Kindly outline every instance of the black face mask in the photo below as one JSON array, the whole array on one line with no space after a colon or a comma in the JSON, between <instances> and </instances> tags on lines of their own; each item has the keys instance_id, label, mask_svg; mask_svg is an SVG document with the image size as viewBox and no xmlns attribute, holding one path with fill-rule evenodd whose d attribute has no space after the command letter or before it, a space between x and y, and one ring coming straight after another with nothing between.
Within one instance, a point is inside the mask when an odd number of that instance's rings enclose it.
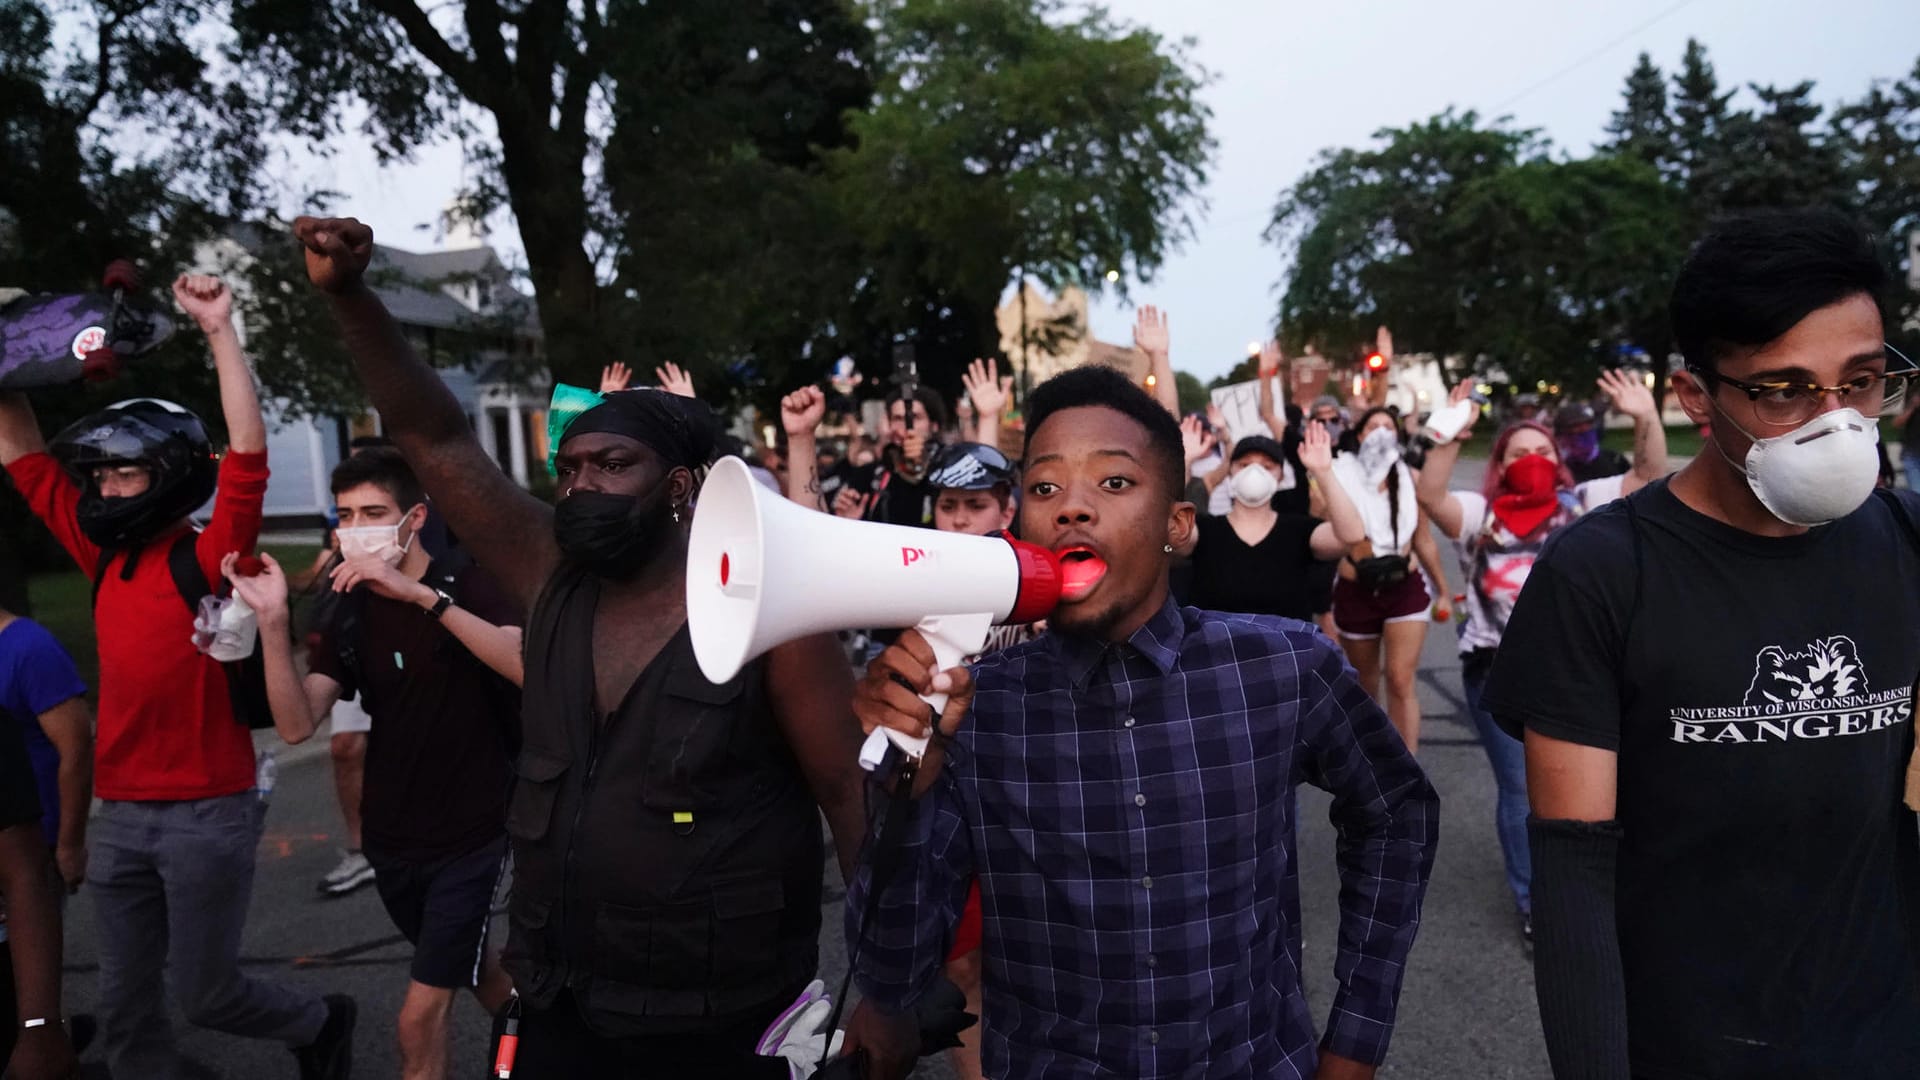
<instances>
[{"instance_id":1,"label":"black face mask","mask_svg":"<svg viewBox=\"0 0 1920 1080\"><path fill-rule=\"evenodd\" d=\"M555 537L563 556L606 578L625 581L634 577L654 554L667 523L669 491L663 484L657 495L647 501L637 496L582 491L565 497L555 508Z\"/></svg>"}]
</instances>

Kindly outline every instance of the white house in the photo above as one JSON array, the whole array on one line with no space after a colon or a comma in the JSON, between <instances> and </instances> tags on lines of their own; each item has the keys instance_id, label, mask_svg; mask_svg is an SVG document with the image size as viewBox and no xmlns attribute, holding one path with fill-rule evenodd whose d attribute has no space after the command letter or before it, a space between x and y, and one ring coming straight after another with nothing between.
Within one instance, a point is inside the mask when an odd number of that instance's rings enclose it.
<instances>
[{"instance_id":1,"label":"white house","mask_svg":"<svg viewBox=\"0 0 1920 1080\"><path fill-rule=\"evenodd\" d=\"M528 486L545 460L545 418L550 382L542 361L541 335L532 298L517 289L496 252L471 233L449 229L449 249L419 253L377 244L367 279L420 355L436 357L442 379L462 406L483 447L521 486ZM289 416L281 402L266 402L271 479L264 506L269 528L318 528L333 505L328 480L354 437L380 433L378 414L313 418ZM228 269L250 258L243 238L228 238L201 251L201 264ZM244 311L245 296L236 297Z\"/></svg>"}]
</instances>

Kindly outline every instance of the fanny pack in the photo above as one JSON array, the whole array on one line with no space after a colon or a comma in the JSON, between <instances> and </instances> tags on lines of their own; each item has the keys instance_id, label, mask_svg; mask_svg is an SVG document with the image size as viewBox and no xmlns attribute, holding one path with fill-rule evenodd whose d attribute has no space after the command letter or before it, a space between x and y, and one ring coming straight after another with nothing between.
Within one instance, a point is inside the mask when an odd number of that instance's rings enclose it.
<instances>
[{"instance_id":1,"label":"fanny pack","mask_svg":"<svg viewBox=\"0 0 1920 1080\"><path fill-rule=\"evenodd\" d=\"M1411 564L1409 558L1403 555L1386 555L1354 560L1355 582L1359 587L1373 593L1380 593L1407 580L1411 572Z\"/></svg>"}]
</instances>

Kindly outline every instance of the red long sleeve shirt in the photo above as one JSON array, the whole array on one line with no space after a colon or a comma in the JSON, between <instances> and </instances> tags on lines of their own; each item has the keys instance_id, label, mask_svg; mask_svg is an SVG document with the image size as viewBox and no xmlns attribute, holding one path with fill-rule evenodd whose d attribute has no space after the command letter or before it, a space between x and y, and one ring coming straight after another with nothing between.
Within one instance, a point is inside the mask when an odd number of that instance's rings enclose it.
<instances>
[{"instance_id":1,"label":"red long sleeve shirt","mask_svg":"<svg viewBox=\"0 0 1920 1080\"><path fill-rule=\"evenodd\" d=\"M128 554L115 555L100 582L94 616L101 676L96 739L95 792L103 799L146 801L181 801L223 796L251 789L255 781L255 760L249 730L235 720L222 667L196 649L192 642L194 614L180 595L168 569L167 553L179 533L176 529L140 548L131 579L121 577ZM252 552L258 537L268 476L266 453L228 453L221 463L212 519L195 544L201 567L210 582L220 581L220 561L228 551ZM87 575L94 575L102 551L80 532L75 515L80 491L52 458L44 453L19 458L7 470L31 507Z\"/></svg>"}]
</instances>

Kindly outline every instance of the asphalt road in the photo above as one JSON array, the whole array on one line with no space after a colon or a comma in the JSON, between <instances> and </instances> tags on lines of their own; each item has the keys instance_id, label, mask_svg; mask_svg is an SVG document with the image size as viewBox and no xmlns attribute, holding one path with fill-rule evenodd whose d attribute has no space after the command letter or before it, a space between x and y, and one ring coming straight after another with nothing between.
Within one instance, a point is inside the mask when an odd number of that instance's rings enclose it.
<instances>
[{"instance_id":1,"label":"asphalt road","mask_svg":"<svg viewBox=\"0 0 1920 1080\"><path fill-rule=\"evenodd\" d=\"M1397 1032L1382 1076L1474 1080L1548 1077L1533 996L1533 978L1504 883L1492 822L1493 784L1481 749L1462 712L1452 632L1437 626L1426 642L1420 673L1420 695L1427 715L1420 756L1443 800L1442 845L1405 983ZM339 900L318 897L313 884L335 861L341 833L323 741L280 752L282 766L259 858L242 962L251 975L314 990L349 992L361 1002L356 1075L383 1079L399 1075L393 1022L406 982L408 947L396 935L371 887ZM1330 1003L1338 915L1332 832L1325 820L1326 796L1310 789L1302 793L1301 859L1308 988L1316 1013L1324 1017ZM182 1048L212 1076L249 1079L294 1076L285 1049L190 1028L175 1015ZM90 1010L97 984L93 912L84 888L69 908L67 1003L70 1012ZM470 998L456 1006L455 1077L485 1077L486 1018ZM844 969L838 888L830 890L822 940L823 977L835 986ZM97 1048L85 1056L89 1077L106 1077ZM951 1077L943 1063L929 1061L916 1077Z\"/></svg>"}]
</instances>

